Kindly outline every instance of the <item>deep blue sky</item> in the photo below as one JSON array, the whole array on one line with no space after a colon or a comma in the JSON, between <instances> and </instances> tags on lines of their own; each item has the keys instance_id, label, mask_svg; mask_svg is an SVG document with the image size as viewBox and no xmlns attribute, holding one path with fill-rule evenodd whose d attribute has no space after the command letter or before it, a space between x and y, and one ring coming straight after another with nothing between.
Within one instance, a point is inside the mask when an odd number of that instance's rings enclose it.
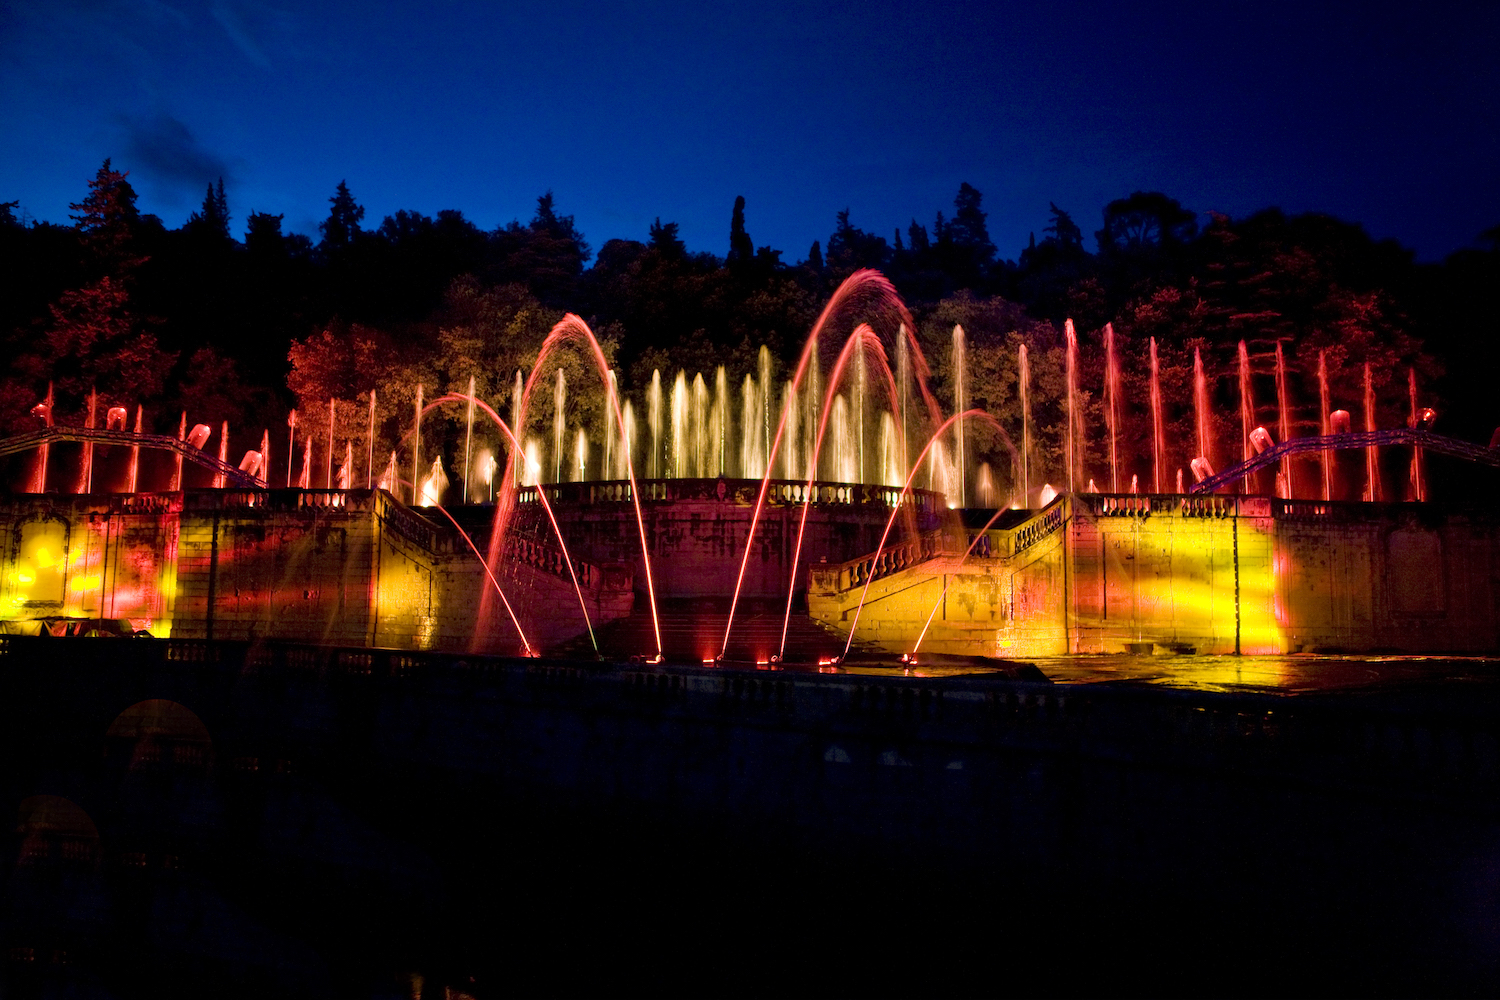
<instances>
[{"instance_id":1,"label":"deep blue sky","mask_svg":"<svg viewBox=\"0 0 1500 1000\"><path fill-rule=\"evenodd\" d=\"M33 218L63 223L104 156L129 172L143 207L175 227L201 202L205 183L223 174L237 235L250 209L286 214L286 229L313 233L340 178L367 209L367 226L397 209L459 209L484 228L532 215L536 194L550 188L596 250L609 237L645 238L652 218L678 222L689 248L724 254L733 197L744 194L752 239L800 260L846 206L855 225L881 234L950 209L961 180L980 188L1001 256L1014 258L1055 200L1092 235L1105 202L1139 189L1162 189L1193 209L1241 215L1269 205L1334 213L1437 260L1500 220L1500 3L1454 6L1341 4L897 3L833 4L404 4L221 0L0 0L0 201L16 199Z\"/></svg>"}]
</instances>

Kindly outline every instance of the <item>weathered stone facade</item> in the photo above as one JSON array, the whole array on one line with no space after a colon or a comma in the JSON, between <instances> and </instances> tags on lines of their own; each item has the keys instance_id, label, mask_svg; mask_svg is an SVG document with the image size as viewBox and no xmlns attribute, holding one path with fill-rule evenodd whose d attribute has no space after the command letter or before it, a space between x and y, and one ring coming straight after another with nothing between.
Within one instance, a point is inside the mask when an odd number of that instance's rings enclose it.
<instances>
[{"instance_id":1,"label":"weathered stone facade","mask_svg":"<svg viewBox=\"0 0 1500 1000\"><path fill-rule=\"evenodd\" d=\"M836 566L814 567L808 605L813 616L847 631L858 616L857 637L894 650L909 651L927 628L922 648L938 652L1017 656L1120 651L1133 642L1206 653L1269 653L1306 651L1491 652L1500 647L1500 510L1463 505L1330 503L1227 496L1193 497L1067 495L1021 525L986 531L967 560L961 556L973 536L928 539L929 552L901 563L867 557Z\"/></svg>"},{"instance_id":2,"label":"weathered stone facade","mask_svg":"<svg viewBox=\"0 0 1500 1000\"><path fill-rule=\"evenodd\" d=\"M271 638L349 646L514 651L520 647L517 627L498 600L487 616L481 613L483 590L490 585L482 562L454 532L441 530L381 491L207 490L174 493L100 496L11 496L0 507L5 573L0 585L0 617L13 622L49 617L128 621L158 636L233 640ZM556 573L538 553L505 560L497 577L531 646L555 644L585 631L584 614L571 580ZM578 566L589 617L595 624L628 614L634 597L628 567Z\"/></svg>"}]
</instances>

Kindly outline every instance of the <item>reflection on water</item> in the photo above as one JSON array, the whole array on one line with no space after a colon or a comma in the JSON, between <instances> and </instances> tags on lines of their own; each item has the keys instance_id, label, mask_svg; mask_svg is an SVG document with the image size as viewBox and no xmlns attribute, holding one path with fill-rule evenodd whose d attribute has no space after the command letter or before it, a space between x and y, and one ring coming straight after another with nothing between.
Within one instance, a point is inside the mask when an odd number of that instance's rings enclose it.
<instances>
[{"instance_id":1,"label":"reflection on water","mask_svg":"<svg viewBox=\"0 0 1500 1000\"><path fill-rule=\"evenodd\" d=\"M1202 656L1166 654L1133 656L1115 655L1036 658L1034 662L1048 678L1060 684L1134 683L1203 691L1253 690L1273 693L1296 694L1438 683L1461 683L1493 679L1500 671L1500 659L1488 657L1277 655L1237 656L1230 655Z\"/></svg>"}]
</instances>

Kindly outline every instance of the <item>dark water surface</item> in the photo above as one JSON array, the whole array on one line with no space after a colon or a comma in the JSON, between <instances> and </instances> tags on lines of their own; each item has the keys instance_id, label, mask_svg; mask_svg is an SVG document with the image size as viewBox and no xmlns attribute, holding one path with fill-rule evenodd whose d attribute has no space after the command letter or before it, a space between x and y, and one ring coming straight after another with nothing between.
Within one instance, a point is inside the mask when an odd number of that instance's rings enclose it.
<instances>
[{"instance_id":1,"label":"dark water surface","mask_svg":"<svg viewBox=\"0 0 1500 1000\"><path fill-rule=\"evenodd\" d=\"M1 658L0 796L9 816L0 911L6 995L454 996L652 994L987 995L1492 995L1500 984L1500 696L1491 659L1126 656L1037 660L1047 679L957 675L968 666L857 666L848 673L493 660L309 647L41 639L9 641ZM183 706L202 731L174 709L131 727L130 707L154 700Z\"/></svg>"}]
</instances>

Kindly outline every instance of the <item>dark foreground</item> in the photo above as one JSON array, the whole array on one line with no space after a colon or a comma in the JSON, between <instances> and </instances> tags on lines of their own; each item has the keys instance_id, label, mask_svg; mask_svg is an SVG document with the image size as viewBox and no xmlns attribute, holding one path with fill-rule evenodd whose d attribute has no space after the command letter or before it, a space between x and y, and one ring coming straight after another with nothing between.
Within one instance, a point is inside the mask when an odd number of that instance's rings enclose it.
<instances>
[{"instance_id":1,"label":"dark foreground","mask_svg":"<svg viewBox=\"0 0 1500 1000\"><path fill-rule=\"evenodd\" d=\"M6 995L284 995L417 996L645 992L707 994L1494 994L1500 950L1500 689L1483 664L1408 663L1388 681L1323 690L1178 690L1111 668L1079 685L989 676L908 677L874 668L850 674L702 667L605 666L293 646L9 638L0 649L0 806L7 820L0 913Z\"/></svg>"}]
</instances>

